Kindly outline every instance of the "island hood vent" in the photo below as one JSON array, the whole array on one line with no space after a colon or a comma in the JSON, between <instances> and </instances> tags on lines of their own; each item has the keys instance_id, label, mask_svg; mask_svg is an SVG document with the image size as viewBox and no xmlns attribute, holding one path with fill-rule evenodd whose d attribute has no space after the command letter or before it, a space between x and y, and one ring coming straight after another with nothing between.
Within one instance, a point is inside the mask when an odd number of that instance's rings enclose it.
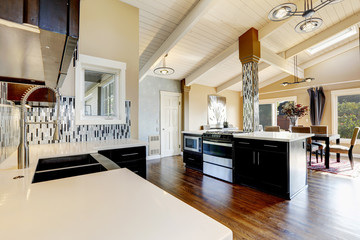
<instances>
[{"instance_id":1,"label":"island hood vent","mask_svg":"<svg viewBox=\"0 0 360 240\"><path fill-rule=\"evenodd\" d=\"M15 82L41 85L42 84L55 88L61 86L66 76L72 57L75 48L77 43L77 38L70 37L65 34L53 32L41 29L35 26L24 24L20 24L0 19L0 81Z\"/></svg>"}]
</instances>

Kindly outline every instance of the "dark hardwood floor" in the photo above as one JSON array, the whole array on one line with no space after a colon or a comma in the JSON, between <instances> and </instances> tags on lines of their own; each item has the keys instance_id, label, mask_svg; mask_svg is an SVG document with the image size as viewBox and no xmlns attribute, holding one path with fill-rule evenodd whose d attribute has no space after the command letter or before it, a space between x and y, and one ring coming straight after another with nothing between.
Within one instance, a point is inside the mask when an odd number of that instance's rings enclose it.
<instances>
[{"instance_id":1,"label":"dark hardwood floor","mask_svg":"<svg viewBox=\"0 0 360 240\"><path fill-rule=\"evenodd\" d=\"M234 239L360 239L360 178L349 178L309 170L308 181L308 188L291 200L286 200L243 186L230 184L202 174L198 172L184 167L181 156L176 156L155 160L147 161L147 179L154 184L202 212L227 226L233 231ZM188 239L192 239L190 235Z\"/></svg>"}]
</instances>

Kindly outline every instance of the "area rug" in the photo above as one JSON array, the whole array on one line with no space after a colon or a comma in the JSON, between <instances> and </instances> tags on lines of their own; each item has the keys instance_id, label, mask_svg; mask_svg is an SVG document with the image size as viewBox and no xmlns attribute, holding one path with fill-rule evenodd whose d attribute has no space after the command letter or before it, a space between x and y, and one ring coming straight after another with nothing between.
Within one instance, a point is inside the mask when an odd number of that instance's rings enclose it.
<instances>
[{"instance_id":1,"label":"area rug","mask_svg":"<svg viewBox=\"0 0 360 240\"><path fill-rule=\"evenodd\" d=\"M325 172L346 176L353 177L359 177L360 175L360 163L356 161L354 163L354 169L351 169L351 166L349 161L348 158L342 157L340 162L336 162L336 157L330 157L330 168L326 170L324 163L324 159L322 163L319 157L319 163L316 163L316 158L312 156L312 162L311 166L308 166L308 169Z\"/></svg>"}]
</instances>

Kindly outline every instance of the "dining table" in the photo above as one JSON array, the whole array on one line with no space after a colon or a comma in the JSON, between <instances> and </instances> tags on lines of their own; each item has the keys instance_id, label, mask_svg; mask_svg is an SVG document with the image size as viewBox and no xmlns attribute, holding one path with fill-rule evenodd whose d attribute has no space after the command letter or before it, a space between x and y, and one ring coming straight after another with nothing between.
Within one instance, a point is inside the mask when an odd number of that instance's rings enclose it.
<instances>
[{"instance_id":1,"label":"dining table","mask_svg":"<svg viewBox=\"0 0 360 240\"><path fill-rule=\"evenodd\" d=\"M330 165L329 161L330 151L329 144L330 146L330 141L336 141L336 144L340 144L340 135L338 134L315 134L312 138L313 141L324 141L326 145L325 152L325 168L329 169ZM338 153L336 154L337 162L340 162L340 154Z\"/></svg>"}]
</instances>

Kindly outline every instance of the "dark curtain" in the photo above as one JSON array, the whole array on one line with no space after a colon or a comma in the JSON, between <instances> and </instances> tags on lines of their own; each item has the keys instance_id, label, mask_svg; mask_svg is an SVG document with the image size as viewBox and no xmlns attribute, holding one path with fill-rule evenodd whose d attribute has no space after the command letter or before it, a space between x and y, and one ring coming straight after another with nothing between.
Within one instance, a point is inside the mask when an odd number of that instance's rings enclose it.
<instances>
[{"instance_id":1,"label":"dark curtain","mask_svg":"<svg viewBox=\"0 0 360 240\"><path fill-rule=\"evenodd\" d=\"M320 125L323 115L325 103L325 95L323 89L323 87L318 87L320 88L317 88L318 107L318 121L316 125Z\"/></svg>"},{"instance_id":2,"label":"dark curtain","mask_svg":"<svg viewBox=\"0 0 360 240\"><path fill-rule=\"evenodd\" d=\"M322 87L318 87L320 88L310 88L307 90L310 98L310 116L311 124L314 125L320 125L323 115L325 103L325 95Z\"/></svg>"}]
</instances>

